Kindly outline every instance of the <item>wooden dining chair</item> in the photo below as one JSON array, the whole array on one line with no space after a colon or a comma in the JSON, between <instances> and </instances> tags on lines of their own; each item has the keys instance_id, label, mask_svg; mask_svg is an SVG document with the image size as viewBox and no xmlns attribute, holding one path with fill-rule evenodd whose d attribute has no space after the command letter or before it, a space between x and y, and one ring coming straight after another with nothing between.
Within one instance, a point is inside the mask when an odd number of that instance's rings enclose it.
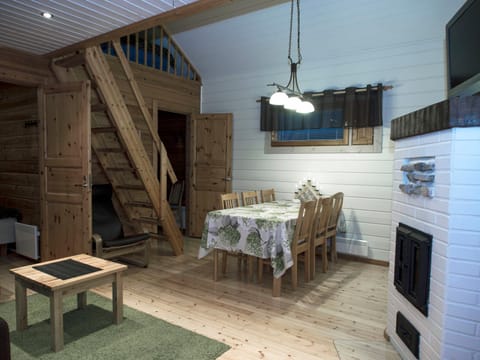
<instances>
[{"instance_id":1,"label":"wooden dining chair","mask_svg":"<svg viewBox=\"0 0 480 360\"><path fill-rule=\"evenodd\" d=\"M246 192L242 192L242 196L243 206L253 205L254 204L258 204L259 202L257 191L244 191Z\"/></svg>"},{"instance_id":2,"label":"wooden dining chair","mask_svg":"<svg viewBox=\"0 0 480 360\"><path fill-rule=\"evenodd\" d=\"M292 239L291 250L293 260L293 264L291 268L291 280L293 289L296 289L298 282L298 263L302 254L305 265L304 272L305 283L310 280L310 254L311 242L312 228L314 221L317 200L312 201L304 202L301 203L295 226L294 234ZM261 283L263 275L263 266L271 263L270 259L266 259L258 258L258 279ZM275 286L275 280L274 278L273 286Z\"/></svg>"},{"instance_id":3,"label":"wooden dining chair","mask_svg":"<svg viewBox=\"0 0 480 360\"><path fill-rule=\"evenodd\" d=\"M222 253L222 274L226 274L227 262L227 256L233 256L237 257L238 261L238 271L241 272L241 266L242 260L247 261L247 257L244 254L235 252L229 252L225 250L215 249L214 252L214 280L217 281L218 279L218 256ZM222 209L228 209L238 207L240 204L240 199L238 193L235 192L233 193L220 194L220 203Z\"/></svg>"},{"instance_id":4,"label":"wooden dining chair","mask_svg":"<svg viewBox=\"0 0 480 360\"><path fill-rule=\"evenodd\" d=\"M312 280L314 279L316 270L316 249L321 246L322 264L322 270L325 274L328 268L327 245L327 234L328 224L332 211L332 197L327 197L318 200L316 209L314 223L312 227L312 233L310 253L310 275Z\"/></svg>"},{"instance_id":5,"label":"wooden dining chair","mask_svg":"<svg viewBox=\"0 0 480 360\"><path fill-rule=\"evenodd\" d=\"M240 200L238 195L239 194L235 192L233 193L228 193L222 194L220 195L221 207L223 209L227 209L236 207L240 206Z\"/></svg>"},{"instance_id":6,"label":"wooden dining chair","mask_svg":"<svg viewBox=\"0 0 480 360\"><path fill-rule=\"evenodd\" d=\"M275 192L273 188L271 189L265 189L261 190L260 195L261 193L261 202L271 202L276 200L275 197Z\"/></svg>"},{"instance_id":7,"label":"wooden dining chair","mask_svg":"<svg viewBox=\"0 0 480 360\"><path fill-rule=\"evenodd\" d=\"M326 238L330 240L330 253L331 261L334 262L337 260L336 239L337 229L337 225L341 210L342 210L343 204L344 192L338 192L331 196L332 200L332 212L328 224Z\"/></svg>"}]
</instances>

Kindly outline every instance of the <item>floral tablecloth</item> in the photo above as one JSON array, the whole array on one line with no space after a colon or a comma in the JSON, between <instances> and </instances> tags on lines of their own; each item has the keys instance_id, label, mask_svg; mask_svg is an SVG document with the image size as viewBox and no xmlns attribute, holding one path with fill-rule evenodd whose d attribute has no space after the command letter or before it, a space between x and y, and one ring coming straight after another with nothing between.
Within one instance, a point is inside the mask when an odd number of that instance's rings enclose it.
<instances>
[{"instance_id":1,"label":"floral tablecloth","mask_svg":"<svg viewBox=\"0 0 480 360\"><path fill-rule=\"evenodd\" d=\"M293 265L291 250L291 243L300 205L299 200L283 200L252 205L244 207L212 211L207 214L205 221L198 258L203 258L215 248L231 251L236 251L262 258L270 258L273 270L273 275L278 278L282 276L287 269Z\"/></svg>"}]
</instances>

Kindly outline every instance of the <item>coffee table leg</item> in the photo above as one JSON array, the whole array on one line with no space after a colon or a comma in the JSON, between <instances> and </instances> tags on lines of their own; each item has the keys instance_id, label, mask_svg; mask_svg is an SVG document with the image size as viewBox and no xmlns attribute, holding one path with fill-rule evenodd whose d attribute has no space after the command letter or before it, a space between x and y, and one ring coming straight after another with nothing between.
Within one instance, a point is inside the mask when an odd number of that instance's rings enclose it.
<instances>
[{"instance_id":1,"label":"coffee table leg","mask_svg":"<svg viewBox=\"0 0 480 360\"><path fill-rule=\"evenodd\" d=\"M16 327L17 331L21 331L26 329L28 325L27 316L27 304L26 287L22 285L22 283L16 278L15 285L15 294L16 316Z\"/></svg>"},{"instance_id":2,"label":"coffee table leg","mask_svg":"<svg viewBox=\"0 0 480 360\"><path fill-rule=\"evenodd\" d=\"M79 309L83 309L86 307L87 299L87 294L85 290L84 292L78 293L77 296L77 308Z\"/></svg>"},{"instance_id":3,"label":"coffee table leg","mask_svg":"<svg viewBox=\"0 0 480 360\"><path fill-rule=\"evenodd\" d=\"M64 346L63 327L63 310L62 297L60 292L53 292L50 298L50 308L51 336L52 340L51 344L52 350L56 352L62 350Z\"/></svg>"},{"instance_id":4,"label":"coffee table leg","mask_svg":"<svg viewBox=\"0 0 480 360\"><path fill-rule=\"evenodd\" d=\"M115 279L112 285L112 291L113 313L113 323L118 324L123 320L123 281L121 272L117 272L115 275Z\"/></svg>"}]
</instances>

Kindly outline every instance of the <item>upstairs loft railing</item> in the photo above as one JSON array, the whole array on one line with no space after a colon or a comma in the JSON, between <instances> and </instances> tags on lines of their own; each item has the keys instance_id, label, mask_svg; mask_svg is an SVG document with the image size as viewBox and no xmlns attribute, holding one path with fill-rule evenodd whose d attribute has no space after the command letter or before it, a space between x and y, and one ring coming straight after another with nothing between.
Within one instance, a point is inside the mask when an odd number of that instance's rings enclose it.
<instances>
[{"instance_id":1,"label":"upstairs loft railing","mask_svg":"<svg viewBox=\"0 0 480 360\"><path fill-rule=\"evenodd\" d=\"M199 74L170 36L161 26L152 28L128 35L120 38L120 44L126 57L129 61L168 73L188 80L197 81L201 81ZM116 52L111 41L101 44L101 48L104 53L113 56L117 56Z\"/></svg>"}]
</instances>

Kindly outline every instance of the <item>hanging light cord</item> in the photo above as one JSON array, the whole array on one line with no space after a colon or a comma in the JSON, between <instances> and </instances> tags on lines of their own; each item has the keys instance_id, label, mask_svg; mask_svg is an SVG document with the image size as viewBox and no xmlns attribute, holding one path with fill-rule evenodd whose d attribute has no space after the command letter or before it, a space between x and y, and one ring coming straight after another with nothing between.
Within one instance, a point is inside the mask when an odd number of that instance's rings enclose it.
<instances>
[{"instance_id":1,"label":"hanging light cord","mask_svg":"<svg viewBox=\"0 0 480 360\"><path fill-rule=\"evenodd\" d=\"M296 2L297 10L297 55L298 59L297 60L297 64L301 64L302 58L300 48L300 6L299 4L300 0L291 0L290 24L289 39L288 59L290 64L294 62L291 56L292 40L293 27L293 23L294 1Z\"/></svg>"}]
</instances>

